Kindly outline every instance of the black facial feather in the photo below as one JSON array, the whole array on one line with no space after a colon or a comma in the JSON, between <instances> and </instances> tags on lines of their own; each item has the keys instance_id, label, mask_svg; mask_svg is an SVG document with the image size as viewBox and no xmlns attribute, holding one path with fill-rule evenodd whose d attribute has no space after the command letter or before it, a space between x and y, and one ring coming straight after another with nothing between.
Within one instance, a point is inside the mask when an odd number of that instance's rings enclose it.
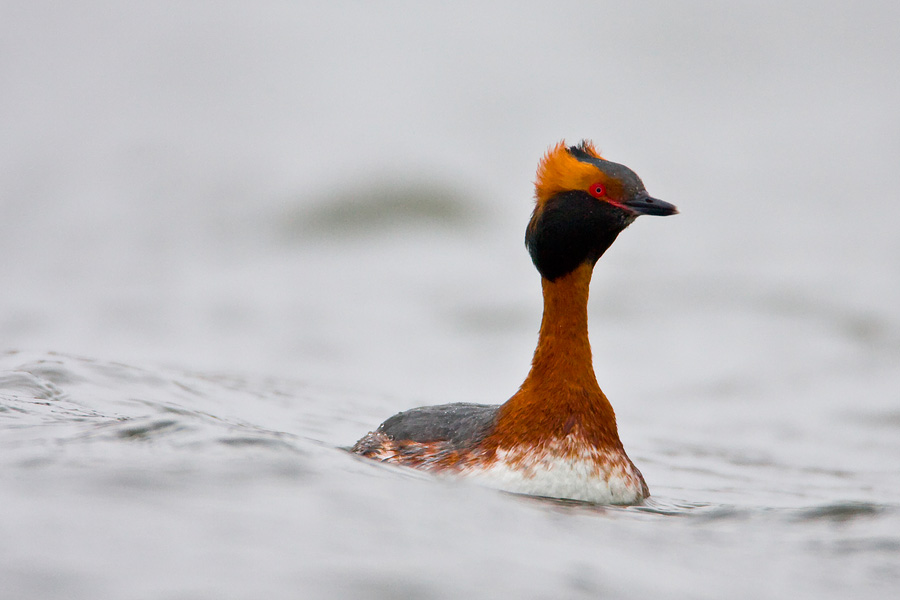
<instances>
[{"instance_id":1,"label":"black facial feather","mask_svg":"<svg viewBox=\"0 0 900 600\"><path fill-rule=\"evenodd\" d=\"M575 190L561 193L548 200L544 206L533 215L526 231L525 243L536 267L543 277L552 281L570 272L585 262L595 263L615 240L619 233L633 221L634 216L623 210L606 202L599 201L583 191Z\"/></svg>"}]
</instances>

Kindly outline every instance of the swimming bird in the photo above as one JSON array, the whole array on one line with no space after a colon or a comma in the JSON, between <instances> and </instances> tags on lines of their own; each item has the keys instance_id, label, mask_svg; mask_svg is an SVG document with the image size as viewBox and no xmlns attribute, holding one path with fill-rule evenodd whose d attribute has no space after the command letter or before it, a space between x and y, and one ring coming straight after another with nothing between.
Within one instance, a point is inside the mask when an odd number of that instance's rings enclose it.
<instances>
[{"instance_id":1,"label":"swimming bird","mask_svg":"<svg viewBox=\"0 0 900 600\"><path fill-rule=\"evenodd\" d=\"M642 475L628 457L619 438L614 411L596 379L589 340L587 311L589 286L594 266L620 233L640 215L676 215L676 206L649 196L640 178L629 167L603 159L589 140L568 148L564 141L550 148L539 163L535 185L535 206L525 234L525 244L542 279L544 308L537 344L529 374L517 392L503 405L457 403L416 408L394 415L357 442L350 450L365 457L433 472L458 474L513 493L609 504L640 504L650 493Z\"/></svg>"}]
</instances>

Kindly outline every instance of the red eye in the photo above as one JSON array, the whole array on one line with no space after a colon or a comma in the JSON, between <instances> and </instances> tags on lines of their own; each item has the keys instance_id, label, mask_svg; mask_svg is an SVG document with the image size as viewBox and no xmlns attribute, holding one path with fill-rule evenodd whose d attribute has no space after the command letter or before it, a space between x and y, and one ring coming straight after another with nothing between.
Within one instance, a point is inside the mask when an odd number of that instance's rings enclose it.
<instances>
[{"instance_id":1,"label":"red eye","mask_svg":"<svg viewBox=\"0 0 900 600\"><path fill-rule=\"evenodd\" d=\"M606 189L603 184L598 182L591 185L588 189L589 194L596 198L600 198L604 197L606 193Z\"/></svg>"}]
</instances>

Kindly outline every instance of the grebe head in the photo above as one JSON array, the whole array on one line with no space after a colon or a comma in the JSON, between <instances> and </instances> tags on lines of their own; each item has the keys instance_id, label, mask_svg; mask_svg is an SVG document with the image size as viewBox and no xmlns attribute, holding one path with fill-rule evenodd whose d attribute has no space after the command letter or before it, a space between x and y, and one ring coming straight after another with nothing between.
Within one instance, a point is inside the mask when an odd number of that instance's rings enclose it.
<instances>
[{"instance_id":1,"label":"grebe head","mask_svg":"<svg viewBox=\"0 0 900 600\"><path fill-rule=\"evenodd\" d=\"M595 263L621 232L640 215L666 216L678 213L675 205L650 197L638 175L626 166L603 159L590 141L582 141L580 145L566 148L564 141L550 149L539 164L536 183L536 205L526 231L526 244L535 265L543 277L552 281L572 271L585 262Z\"/></svg>"}]
</instances>

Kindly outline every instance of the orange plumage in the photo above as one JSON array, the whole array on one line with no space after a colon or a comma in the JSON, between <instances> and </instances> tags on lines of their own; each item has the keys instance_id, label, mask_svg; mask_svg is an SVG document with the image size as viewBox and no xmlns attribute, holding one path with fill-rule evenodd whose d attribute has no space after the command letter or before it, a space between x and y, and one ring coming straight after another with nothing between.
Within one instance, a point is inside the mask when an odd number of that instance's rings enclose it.
<instances>
[{"instance_id":1,"label":"orange plumage","mask_svg":"<svg viewBox=\"0 0 900 600\"><path fill-rule=\"evenodd\" d=\"M539 336L539 342L534 354L531 370L517 393L500 408L496 429L485 441L486 448L502 448L520 444L540 446L550 441L572 435L593 447L611 450L621 450L613 409L597 382L594 371L588 333L587 303L592 270L591 265L584 265L554 282L543 279L544 311Z\"/></svg>"},{"instance_id":2,"label":"orange plumage","mask_svg":"<svg viewBox=\"0 0 900 600\"><path fill-rule=\"evenodd\" d=\"M596 167L590 164L580 161L568 152L564 139L547 151L539 164L535 183L536 197L539 206L558 193L569 190L586 189L600 176ZM586 152L596 158L601 159L592 142L584 141L581 146Z\"/></svg>"}]
</instances>

